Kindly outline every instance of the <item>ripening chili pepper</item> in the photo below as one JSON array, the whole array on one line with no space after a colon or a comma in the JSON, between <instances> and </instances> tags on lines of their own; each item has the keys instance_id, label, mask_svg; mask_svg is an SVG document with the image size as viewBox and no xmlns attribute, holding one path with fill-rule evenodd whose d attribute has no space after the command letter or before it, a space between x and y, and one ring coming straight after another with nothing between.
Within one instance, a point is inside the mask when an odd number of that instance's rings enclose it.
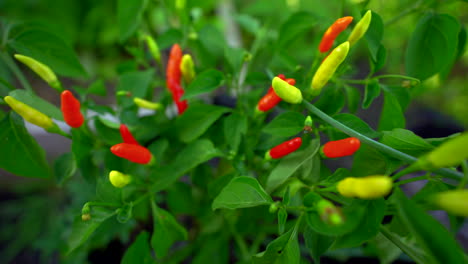
<instances>
[{"instance_id":1,"label":"ripening chili pepper","mask_svg":"<svg viewBox=\"0 0 468 264\"><path fill-rule=\"evenodd\" d=\"M324 34L321 41L319 45L319 51L322 53L329 51L333 45L334 42L337 37L341 32L345 30L352 21L354 17L348 16L337 19L331 26L330 26Z\"/></svg>"},{"instance_id":2,"label":"ripening chili pepper","mask_svg":"<svg viewBox=\"0 0 468 264\"><path fill-rule=\"evenodd\" d=\"M286 102L293 104L298 104L302 102L302 94L300 90L294 86L289 84L289 83L277 77L275 77L272 81L272 86L274 90L274 91L280 98Z\"/></svg>"},{"instance_id":3,"label":"ripening chili pepper","mask_svg":"<svg viewBox=\"0 0 468 264\"><path fill-rule=\"evenodd\" d=\"M421 157L419 159L413 166L420 169L432 170L445 167L449 167L458 165L465 160L468 159L468 132L467 132L448 140L439 146L435 149Z\"/></svg>"},{"instance_id":4,"label":"ripening chili pepper","mask_svg":"<svg viewBox=\"0 0 468 264\"><path fill-rule=\"evenodd\" d=\"M81 126L84 122L84 118L80 110L80 103L69 90L66 90L61 93L61 109L65 122L70 126L74 128L77 128Z\"/></svg>"},{"instance_id":5,"label":"ripening chili pepper","mask_svg":"<svg viewBox=\"0 0 468 264\"><path fill-rule=\"evenodd\" d=\"M145 38L146 43L151 54L154 60L159 63L161 61L161 57L159 48L156 41L149 35L146 35Z\"/></svg>"},{"instance_id":6,"label":"ripening chili pepper","mask_svg":"<svg viewBox=\"0 0 468 264\"><path fill-rule=\"evenodd\" d=\"M120 143L111 147L110 149L113 154L117 156L128 160L132 162L142 164L146 164L150 163L153 158L153 157L150 151L146 148L142 146L133 144L125 143Z\"/></svg>"},{"instance_id":7,"label":"ripening chili pepper","mask_svg":"<svg viewBox=\"0 0 468 264\"><path fill-rule=\"evenodd\" d=\"M296 138L286 141L274 147L268 151L267 152L265 156L267 160L272 159L270 158L277 159L283 157L295 151L301 146L302 142L302 141L301 137L296 137Z\"/></svg>"},{"instance_id":8,"label":"ripening chili pepper","mask_svg":"<svg viewBox=\"0 0 468 264\"><path fill-rule=\"evenodd\" d=\"M135 97L133 100L134 102L138 107L153 110L159 110L163 108L163 105L159 103L155 103L138 97Z\"/></svg>"},{"instance_id":9,"label":"ripening chili pepper","mask_svg":"<svg viewBox=\"0 0 468 264\"><path fill-rule=\"evenodd\" d=\"M127 126L125 124L121 124L119 130L124 143L139 145L138 141L134 138Z\"/></svg>"},{"instance_id":10,"label":"ripening chili pepper","mask_svg":"<svg viewBox=\"0 0 468 264\"><path fill-rule=\"evenodd\" d=\"M117 188L122 188L129 184L132 180L132 178L131 176L115 170L112 170L109 174L109 179L112 185Z\"/></svg>"},{"instance_id":11,"label":"ripening chili pepper","mask_svg":"<svg viewBox=\"0 0 468 264\"><path fill-rule=\"evenodd\" d=\"M351 138L347 138L335 141L330 141L325 144L321 147L321 153L324 157L329 158L335 158L353 155L360 147L360 142L358 138L350 137Z\"/></svg>"},{"instance_id":12,"label":"ripening chili pepper","mask_svg":"<svg viewBox=\"0 0 468 264\"><path fill-rule=\"evenodd\" d=\"M182 51L179 45L178 44L174 44L171 49L167 66L166 71L166 80L168 89L172 92L177 88L173 85L176 84L180 84L181 77L181 73L180 66L182 58Z\"/></svg>"},{"instance_id":13,"label":"ripening chili pepper","mask_svg":"<svg viewBox=\"0 0 468 264\"><path fill-rule=\"evenodd\" d=\"M307 116L304 122L304 131L309 132L313 131L312 130L313 121L311 117L312 116Z\"/></svg>"},{"instance_id":14,"label":"ripening chili pepper","mask_svg":"<svg viewBox=\"0 0 468 264\"><path fill-rule=\"evenodd\" d=\"M5 96L4 100L11 108L25 120L32 124L43 128L47 131L52 132L51 130L57 128L57 126L50 117L37 110L26 104L10 96Z\"/></svg>"},{"instance_id":15,"label":"ripening chili pepper","mask_svg":"<svg viewBox=\"0 0 468 264\"><path fill-rule=\"evenodd\" d=\"M367 31L371 22L372 14L371 10L368 10L363 17L356 25L352 31L348 38L348 41L350 46L354 44L361 38L362 38Z\"/></svg>"},{"instance_id":16,"label":"ripening chili pepper","mask_svg":"<svg viewBox=\"0 0 468 264\"><path fill-rule=\"evenodd\" d=\"M322 89L333 75L338 67L345 59L348 53L349 49L349 42L344 42L335 48L327 57L322 63L317 70L312 80L311 85L311 95L318 95Z\"/></svg>"},{"instance_id":17,"label":"ripening chili pepper","mask_svg":"<svg viewBox=\"0 0 468 264\"><path fill-rule=\"evenodd\" d=\"M60 82L54 72L46 65L30 57L19 54L15 54L14 57L28 67L38 75L52 87L60 92L64 90L63 89Z\"/></svg>"},{"instance_id":18,"label":"ripening chili pepper","mask_svg":"<svg viewBox=\"0 0 468 264\"><path fill-rule=\"evenodd\" d=\"M448 212L448 213L460 216L468 217L468 189L460 189L458 190L451 190L438 193L432 198L432 202L440 208Z\"/></svg>"},{"instance_id":19,"label":"ripening chili pepper","mask_svg":"<svg viewBox=\"0 0 468 264\"><path fill-rule=\"evenodd\" d=\"M260 111L265 112L271 109L276 106L280 101L281 103L281 98L277 95L276 94L273 89L271 91L269 90L266 95L262 97L259 101L257 105L257 110ZM286 82L291 85L295 85L295 79L289 78L290 79L286 79Z\"/></svg>"},{"instance_id":20,"label":"ripening chili pepper","mask_svg":"<svg viewBox=\"0 0 468 264\"><path fill-rule=\"evenodd\" d=\"M325 199L320 199L316 204L316 208L321 220L329 225L332 225L336 226L341 225L344 223L344 219L341 211L339 207L337 207L331 202Z\"/></svg>"},{"instance_id":21,"label":"ripening chili pepper","mask_svg":"<svg viewBox=\"0 0 468 264\"><path fill-rule=\"evenodd\" d=\"M338 192L342 195L346 197L355 197L363 199L373 199L383 197L390 193L392 189L393 185L393 181L389 176L383 175L374 175L360 178L348 177L338 182L337 187Z\"/></svg>"},{"instance_id":22,"label":"ripening chili pepper","mask_svg":"<svg viewBox=\"0 0 468 264\"><path fill-rule=\"evenodd\" d=\"M185 82L187 84L191 83L192 81L195 77L194 63L192 58L190 54L187 54L183 55L180 66L180 69Z\"/></svg>"}]
</instances>

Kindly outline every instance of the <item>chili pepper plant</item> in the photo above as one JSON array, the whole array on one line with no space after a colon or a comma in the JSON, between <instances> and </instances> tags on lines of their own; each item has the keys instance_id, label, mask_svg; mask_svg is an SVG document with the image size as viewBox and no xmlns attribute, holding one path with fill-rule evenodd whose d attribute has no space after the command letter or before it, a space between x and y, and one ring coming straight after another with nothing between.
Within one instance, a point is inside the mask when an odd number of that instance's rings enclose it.
<instances>
[{"instance_id":1,"label":"chili pepper plant","mask_svg":"<svg viewBox=\"0 0 468 264\"><path fill-rule=\"evenodd\" d=\"M451 89L444 84L457 76L455 69L467 66L465 50L467 1L416 1L409 7L398 1L386 5L372 1L272 1L121 1L72 2L84 12L63 16L77 23L61 25L62 16L42 16L43 23L35 23L19 11L1 17L0 67L3 71L0 80L0 168L10 175L2 188L9 198L1 201L2 263L27 263L24 256L34 256L31 263L312 263L365 262L363 258L378 259L383 263L467 263L468 257L457 239L468 215L468 133L464 132L437 138L423 138L406 128L405 110L419 95L438 89ZM54 157L37 139L37 132L64 143L64 150ZM418 182L421 188L409 196L407 186ZM433 211L439 211L449 222L434 218ZM69 7L59 11L71 14L77 9Z\"/></svg>"}]
</instances>

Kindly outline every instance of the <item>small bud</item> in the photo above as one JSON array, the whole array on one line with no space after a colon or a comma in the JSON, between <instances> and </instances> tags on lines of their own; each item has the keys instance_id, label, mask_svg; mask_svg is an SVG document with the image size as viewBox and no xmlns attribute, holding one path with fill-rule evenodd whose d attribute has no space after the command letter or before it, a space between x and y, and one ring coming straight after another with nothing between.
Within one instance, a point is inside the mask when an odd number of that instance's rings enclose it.
<instances>
[{"instance_id":1,"label":"small bud","mask_svg":"<svg viewBox=\"0 0 468 264\"><path fill-rule=\"evenodd\" d=\"M312 116L307 116L304 122L304 131L309 132L313 131L312 130L313 121L311 117Z\"/></svg>"},{"instance_id":2,"label":"small bud","mask_svg":"<svg viewBox=\"0 0 468 264\"><path fill-rule=\"evenodd\" d=\"M316 205L317 211L322 221L330 225L340 225L344 223L343 214L342 216L341 210L332 203L330 201L323 199L322 199L318 201Z\"/></svg>"},{"instance_id":3,"label":"small bud","mask_svg":"<svg viewBox=\"0 0 468 264\"><path fill-rule=\"evenodd\" d=\"M81 218L82 216L82 221L89 221L91 219L91 215L89 214L82 214Z\"/></svg>"},{"instance_id":4,"label":"small bud","mask_svg":"<svg viewBox=\"0 0 468 264\"><path fill-rule=\"evenodd\" d=\"M109 174L109 179L112 185L117 188L122 188L129 184L130 183L132 179L130 175L127 175L115 170L112 170Z\"/></svg>"}]
</instances>

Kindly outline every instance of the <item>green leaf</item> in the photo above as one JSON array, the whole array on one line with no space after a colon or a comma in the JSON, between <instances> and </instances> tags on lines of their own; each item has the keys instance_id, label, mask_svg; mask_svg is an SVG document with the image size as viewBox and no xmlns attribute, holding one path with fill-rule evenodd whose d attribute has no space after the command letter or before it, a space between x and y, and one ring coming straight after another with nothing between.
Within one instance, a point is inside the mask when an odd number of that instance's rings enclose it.
<instances>
[{"instance_id":1,"label":"green leaf","mask_svg":"<svg viewBox=\"0 0 468 264\"><path fill-rule=\"evenodd\" d=\"M333 115L341 111L344 106L345 102L345 96L343 96L343 91L341 87L335 86L331 86L324 89L323 89L320 97L319 100L314 103L315 106L324 112L329 115ZM334 103L329 103L332 102Z\"/></svg>"},{"instance_id":2,"label":"green leaf","mask_svg":"<svg viewBox=\"0 0 468 264\"><path fill-rule=\"evenodd\" d=\"M297 112L289 111L283 113L279 115L264 127L262 131L269 134L276 136L285 137L289 137L297 134L304 129L304 122L305 118L302 113Z\"/></svg>"},{"instance_id":3,"label":"green leaf","mask_svg":"<svg viewBox=\"0 0 468 264\"><path fill-rule=\"evenodd\" d=\"M83 132L83 130L76 129L72 129L71 134L72 132L72 145L71 150L77 163L77 167L79 168L82 175L88 182L95 182L95 173L97 169L91 161L91 155L93 148L94 140L88 135Z\"/></svg>"},{"instance_id":4,"label":"green leaf","mask_svg":"<svg viewBox=\"0 0 468 264\"><path fill-rule=\"evenodd\" d=\"M268 244L266 250L253 256L252 263L257 264L299 264L300 262L300 253L299 246L297 238L297 228L293 228L284 234L274 240Z\"/></svg>"},{"instance_id":5,"label":"green leaf","mask_svg":"<svg viewBox=\"0 0 468 264\"><path fill-rule=\"evenodd\" d=\"M152 203L153 223L153 233L151 239L151 243L152 247L155 251L157 257L162 258L166 256L169 250L173 243L177 241L186 240L188 236L187 232L184 227L179 224L172 214L162 209L157 207L155 203Z\"/></svg>"},{"instance_id":6,"label":"green leaf","mask_svg":"<svg viewBox=\"0 0 468 264\"><path fill-rule=\"evenodd\" d=\"M372 72L377 72L383 68L383 66L385 66L387 58L387 51L385 47L381 44L379 47L377 54L377 56L375 60L372 59Z\"/></svg>"},{"instance_id":7,"label":"green leaf","mask_svg":"<svg viewBox=\"0 0 468 264\"><path fill-rule=\"evenodd\" d=\"M71 153L67 153L63 154L55 160L54 167L54 173L58 184L61 185L74 175L77 169L77 167L76 162L72 153L70 152Z\"/></svg>"},{"instance_id":8,"label":"green leaf","mask_svg":"<svg viewBox=\"0 0 468 264\"><path fill-rule=\"evenodd\" d=\"M156 162L160 163L163 159L164 161L164 155L165 151L169 148L169 140L166 138L160 138L149 145L148 148L153 155L156 161Z\"/></svg>"},{"instance_id":9,"label":"green leaf","mask_svg":"<svg viewBox=\"0 0 468 264\"><path fill-rule=\"evenodd\" d=\"M231 180L227 186L225 186L218 196L214 200L212 205L212 209L215 210L219 208L224 208L231 209L253 207L261 205L265 205L269 204L273 202L271 198L265 191L255 178L241 176L243 177L236 177Z\"/></svg>"},{"instance_id":10,"label":"green leaf","mask_svg":"<svg viewBox=\"0 0 468 264\"><path fill-rule=\"evenodd\" d=\"M411 131L403 129L397 128L391 131L387 131L383 132L383 136L381 142L384 144L413 156L419 156L428 151L434 148L432 145L427 142L422 138L416 135Z\"/></svg>"},{"instance_id":11,"label":"green leaf","mask_svg":"<svg viewBox=\"0 0 468 264\"><path fill-rule=\"evenodd\" d=\"M345 85L345 89L347 97L347 106L350 113L355 113L358 109L360 103L361 97L360 91L356 88L351 86Z\"/></svg>"},{"instance_id":12,"label":"green leaf","mask_svg":"<svg viewBox=\"0 0 468 264\"><path fill-rule=\"evenodd\" d=\"M198 33L198 38L206 50L210 53L216 57L222 57L226 43L224 37L222 33L218 28L213 25L215 24L206 24Z\"/></svg>"},{"instance_id":13,"label":"green leaf","mask_svg":"<svg viewBox=\"0 0 468 264\"><path fill-rule=\"evenodd\" d=\"M307 222L309 227L318 233L323 235L330 236L338 236L346 234L351 232L356 229L359 225L365 214L365 210L366 206L363 201L354 200L350 205L343 205L342 212L346 221L341 225L330 225L322 221L321 217L319 215L316 210L311 210L307 212L306 217Z\"/></svg>"},{"instance_id":14,"label":"green leaf","mask_svg":"<svg viewBox=\"0 0 468 264\"><path fill-rule=\"evenodd\" d=\"M384 95L385 93L384 99L384 103L380 119L378 131L387 131L391 130L395 128L404 128L406 123L404 114L401 108L400 104L395 96L392 93L384 91Z\"/></svg>"},{"instance_id":15,"label":"green leaf","mask_svg":"<svg viewBox=\"0 0 468 264\"><path fill-rule=\"evenodd\" d=\"M372 129L368 124L358 117L354 115L345 113L341 113L343 114L338 114L333 116L334 119L347 126L360 133L370 138L376 138L380 136L380 133Z\"/></svg>"},{"instance_id":16,"label":"green leaf","mask_svg":"<svg viewBox=\"0 0 468 264\"><path fill-rule=\"evenodd\" d=\"M50 67L55 73L69 77L86 77L87 73L86 72L80 63L76 54L72 48L60 37L48 32L36 29L28 29L23 31L12 39L8 44L18 53L31 57L40 62Z\"/></svg>"},{"instance_id":17,"label":"green leaf","mask_svg":"<svg viewBox=\"0 0 468 264\"><path fill-rule=\"evenodd\" d=\"M104 123L103 120L106 120L100 116L94 119L94 123L96 130L98 138L108 145L114 145L122 142L122 138L119 131L116 129L112 128L106 125L111 122L108 122Z\"/></svg>"},{"instance_id":18,"label":"green leaf","mask_svg":"<svg viewBox=\"0 0 468 264\"><path fill-rule=\"evenodd\" d=\"M132 264L136 263L149 264L154 263L149 242L149 235L147 231L142 231L135 240L125 252L121 262L121 264Z\"/></svg>"},{"instance_id":19,"label":"green leaf","mask_svg":"<svg viewBox=\"0 0 468 264\"><path fill-rule=\"evenodd\" d=\"M266 190L270 193L282 184L298 170L302 166L307 163L312 162L313 157L316 155L320 145L318 140L312 140L310 144L306 149L292 153L282 159L278 164L272 171L268 177L266 184Z\"/></svg>"},{"instance_id":20,"label":"green leaf","mask_svg":"<svg viewBox=\"0 0 468 264\"><path fill-rule=\"evenodd\" d=\"M248 53L244 50L245 49L226 46L224 51L224 55L227 61L230 66L233 73L236 74L241 70L241 67L244 60L244 56Z\"/></svg>"},{"instance_id":21,"label":"green leaf","mask_svg":"<svg viewBox=\"0 0 468 264\"><path fill-rule=\"evenodd\" d=\"M117 4L117 11L118 23L120 34L120 41L123 42L128 38L135 32L139 25L141 21L142 15L148 1L142 0L134 0L130 1L124 0L119 0Z\"/></svg>"},{"instance_id":22,"label":"green leaf","mask_svg":"<svg viewBox=\"0 0 468 264\"><path fill-rule=\"evenodd\" d=\"M24 120L17 114L12 112L0 122L0 145L2 146L2 150L0 153L0 168L19 176L39 178L46 178L50 177L50 171L48 163L47 163L44 150L40 147L34 138L29 134L24 125Z\"/></svg>"},{"instance_id":23,"label":"green leaf","mask_svg":"<svg viewBox=\"0 0 468 264\"><path fill-rule=\"evenodd\" d=\"M459 22L451 16L445 14L429 13L420 19L416 28L410 39L406 52L406 73L410 76L423 80L428 78L444 69L453 59L456 55L458 34L460 27Z\"/></svg>"},{"instance_id":24,"label":"green leaf","mask_svg":"<svg viewBox=\"0 0 468 264\"><path fill-rule=\"evenodd\" d=\"M390 264L395 262L399 257L402 253L401 249L399 248L395 245L386 237L380 233L377 234L377 235L370 243L379 259L382 264Z\"/></svg>"},{"instance_id":25,"label":"green leaf","mask_svg":"<svg viewBox=\"0 0 468 264\"><path fill-rule=\"evenodd\" d=\"M351 173L354 176L365 176L379 174L385 174L387 167L387 161L385 156L380 152L374 148L367 145L361 145L360 149L355 153Z\"/></svg>"},{"instance_id":26,"label":"green leaf","mask_svg":"<svg viewBox=\"0 0 468 264\"><path fill-rule=\"evenodd\" d=\"M366 84L365 89L364 100L362 104L362 108L365 109L367 109L371 104L380 94L381 89L377 80L371 82Z\"/></svg>"},{"instance_id":27,"label":"green leaf","mask_svg":"<svg viewBox=\"0 0 468 264\"><path fill-rule=\"evenodd\" d=\"M185 92L181 99L182 100L188 99L196 96L202 94L214 91L216 89L222 84L224 80L224 76L222 72L213 69L209 69L197 75L195 79L189 86L185 91Z\"/></svg>"},{"instance_id":28,"label":"green leaf","mask_svg":"<svg viewBox=\"0 0 468 264\"><path fill-rule=\"evenodd\" d=\"M235 19L239 24L239 25L247 31L252 34L257 34L260 29L260 23L258 20L251 16L246 14L240 14L236 16Z\"/></svg>"},{"instance_id":29,"label":"green leaf","mask_svg":"<svg viewBox=\"0 0 468 264\"><path fill-rule=\"evenodd\" d=\"M109 179L108 178L108 172L104 177L100 177L97 179L96 192L96 197L99 201L111 203L120 204L122 200L121 195L121 189L115 187L111 184Z\"/></svg>"},{"instance_id":30,"label":"green leaf","mask_svg":"<svg viewBox=\"0 0 468 264\"><path fill-rule=\"evenodd\" d=\"M224 114L231 111L229 108L211 105L199 104L201 105L194 105L188 108L176 121L175 130L178 135L179 139L183 142L187 143L192 141L196 139L202 135L214 122Z\"/></svg>"},{"instance_id":31,"label":"green leaf","mask_svg":"<svg viewBox=\"0 0 468 264\"><path fill-rule=\"evenodd\" d=\"M248 121L246 116L236 112L228 116L224 121L224 132L225 140L230 147L231 147L232 151L237 152L242 137L247 133L248 126Z\"/></svg>"},{"instance_id":32,"label":"green leaf","mask_svg":"<svg viewBox=\"0 0 468 264\"><path fill-rule=\"evenodd\" d=\"M221 156L222 154L219 150L214 147L212 142L206 139L202 139L192 143L180 152L172 163L165 167L163 167L156 173L156 177L153 191L158 191L163 190L169 186L176 181L181 176L197 166L215 157Z\"/></svg>"},{"instance_id":33,"label":"green leaf","mask_svg":"<svg viewBox=\"0 0 468 264\"><path fill-rule=\"evenodd\" d=\"M68 237L67 242L67 251L66 255L68 255L87 241L88 239L101 224L106 220L112 216L116 214L116 211L107 207L101 207L95 206L91 208L90 216L91 214L91 219L87 221L82 221L81 215L75 217L70 236Z\"/></svg>"},{"instance_id":34,"label":"green leaf","mask_svg":"<svg viewBox=\"0 0 468 264\"><path fill-rule=\"evenodd\" d=\"M91 94L95 94L101 96L106 96L107 92L105 85L103 80L100 79L95 81L91 84L90 84L87 90L87 92Z\"/></svg>"},{"instance_id":35,"label":"green leaf","mask_svg":"<svg viewBox=\"0 0 468 264\"><path fill-rule=\"evenodd\" d=\"M382 198L375 200L367 201L367 206L365 215L356 229L349 233L342 236L338 237L332 247L333 249L342 248L347 248L359 246L363 243L371 239L377 235L380 229L381 223L385 214L386 205L385 200Z\"/></svg>"},{"instance_id":36,"label":"green leaf","mask_svg":"<svg viewBox=\"0 0 468 264\"><path fill-rule=\"evenodd\" d=\"M280 48L290 45L299 35L303 34L307 31L312 29L316 21L315 17L311 13L305 12L298 12L292 14L281 26L279 31L278 44Z\"/></svg>"},{"instance_id":37,"label":"green leaf","mask_svg":"<svg viewBox=\"0 0 468 264\"><path fill-rule=\"evenodd\" d=\"M381 16L376 13L372 11L372 17L371 22L367 31L365 35L365 37L367 41L369 50L373 61L377 61L378 54L381 44L380 44L383 37L384 31L384 26Z\"/></svg>"},{"instance_id":38,"label":"green leaf","mask_svg":"<svg viewBox=\"0 0 468 264\"><path fill-rule=\"evenodd\" d=\"M335 237L323 235L316 232L308 226L307 226L303 235L304 236L305 244L310 254L314 261L314 263L320 263L320 256L327 252L335 240Z\"/></svg>"},{"instance_id":39,"label":"green leaf","mask_svg":"<svg viewBox=\"0 0 468 264\"><path fill-rule=\"evenodd\" d=\"M284 233L285 228L287 220L288 214L285 208L280 208L278 211L278 216L277 214L278 220L278 232L280 235Z\"/></svg>"},{"instance_id":40,"label":"green leaf","mask_svg":"<svg viewBox=\"0 0 468 264\"><path fill-rule=\"evenodd\" d=\"M43 99L25 90L21 90L17 89L18 90L10 91L9 95L18 100L34 108L52 118L58 120L63 121L63 115L60 109L54 105Z\"/></svg>"},{"instance_id":41,"label":"green leaf","mask_svg":"<svg viewBox=\"0 0 468 264\"><path fill-rule=\"evenodd\" d=\"M120 76L118 85L117 86L117 91L127 91L133 94L131 98L124 96L118 97L118 101L122 108L126 108L134 105L133 101L133 97L145 98L148 92L149 87L152 79L154 75L154 69L150 69L145 71L141 71L127 72Z\"/></svg>"},{"instance_id":42,"label":"green leaf","mask_svg":"<svg viewBox=\"0 0 468 264\"><path fill-rule=\"evenodd\" d=\"M413 201L408 199L402 191L397 188L394 192L393 200L396 204L397 213L410 232L429 255L429 262L425 263L464 263L463 251L452 235L437 221L433 217L429 215Z\"/></svg>"}]
</instances>

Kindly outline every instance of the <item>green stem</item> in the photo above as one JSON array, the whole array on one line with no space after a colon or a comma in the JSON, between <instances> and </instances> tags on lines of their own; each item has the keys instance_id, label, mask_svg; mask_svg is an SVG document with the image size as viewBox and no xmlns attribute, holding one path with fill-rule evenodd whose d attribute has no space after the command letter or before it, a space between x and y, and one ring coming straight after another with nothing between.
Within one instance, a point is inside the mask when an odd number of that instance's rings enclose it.
<instances>
[{"instance_id":1,"label":"green stem","mask_svg":"<svg viewBox=\"0 0 468 264\"><path fill-rule=\"evenodd\" d=\"M398 179L403 176L413 172L417 171L417 170L410 166L402 170L396 174L392 176L392 178L394 181Z\"/></svg>"},{"instance_id":2,"label":"green stem","mask_svg":"<svg viewBox=\"0 0 468 264\"><path fill-rule=\"evenodd\" d=\"M424 175L419 176L404 180L396 182L394 185L394 187L395 187L405 184L417 181L424 180L428 179L429 177L430 176L426 174Z\"/></svg>"},{"instance_id":3,"label":"green stem","mask_svg":"<svg viewBox=\"0 0 468 264\"><path fill-rule=\"evenodd\" d=\"M397 159L401 160L407 163L414 163L418 159L414 157L399 151L379 142L372 139L339 122L326 114L316 107L307 101L303 101L304 106L312 113L330 125L350 136L356 137L362 142L369 145L382 152ZM448 178L459 180L462 178L462 174L456 171L451 170L443 168L435 171L435 173L439 174Z\"/></svg>"},{"instance_id":4,"label":"green stem","mask_svg":"<svg viewBox=\"0 0 468 264\"><path fill-rule=\"evenodd\" d=\"M228 220L230 219L226 219L226 221L228 225L228 227L236 243L240 250L242 258L245 261L249 260L250 256L247 246L244 240L237 231L232 223Z\"/></svg>"},{"instance_id":5,"label":"green stem","mask_svg":"<svg viewBox=\"0 0 468 264\"><path fill-rule=\"evenodd\" d=\"M468 162L466 161L465 161L461 163L461 166L463 170L464 174L464 176L457 187L457 189L464 189L464 188L468 182Z\"/></svg>"},{"instance_id":6,"label":"green stem","mask_svg":"<svg viewBox=\"0 0 468 264\"><path fill-rule=\"evenodd\" d=\"M395 74L388 74L386 75L381 75L375 76L371 79L377 79L392 78L396 78L405 79L417 82L417 84L420 84L420 80L419 79L408 76Z\"/></svg>"},{"instance_id":7,"label":"green stem","mask_svg":"<svg viewBox=\"0 0 468 264\"><path fill-rule=\"evenodd\" d=\"M361 80L345 79L340 80L345 83L358 84L366 84L370 81L367 79Z\"/></svg>"},{"instance_id":8,"label":"green stem","mask_svg":"<svg viewBox=\"0 0 468 264\"><path fill-rule=\"evenodd\" d=\"M396 16L386 22L385 21L385 26L388 26L398 21L402 18L418 10L423 2L425 1L423 0L421 0L417 2L411 7L406 9L402 12Z\"/></svg>"},{"instance_id":9,"label":"green stem","mask_svg":"<svg viewBox=\"0 0 468 264\"><path fill-rule=\"evenodd\" d=\"M34 92L31 86L27 80L24 75L16 64L7 53L1 52L0 54L1 58L12 72L13 72L20 82L24 88L28 91L32 93L34 93Z\"/></svg>"}]
</instances>

